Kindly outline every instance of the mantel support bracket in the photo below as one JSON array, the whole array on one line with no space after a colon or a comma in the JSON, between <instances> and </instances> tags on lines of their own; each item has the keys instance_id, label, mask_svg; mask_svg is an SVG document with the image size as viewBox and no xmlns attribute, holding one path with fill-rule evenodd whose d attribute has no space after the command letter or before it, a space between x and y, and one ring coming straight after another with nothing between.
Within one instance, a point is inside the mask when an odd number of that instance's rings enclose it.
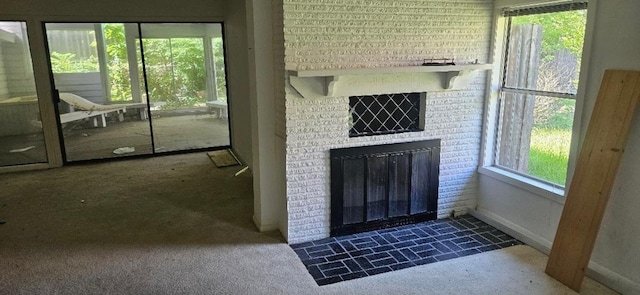
<instances>
[{"instance_id":1,"label":"mantel support bracket","mask_svg":"<svg viewBox=\"0 0 640 295\"><path fill-rule=\"evenodd\" d=\"M460 70L458 71L452 71L446 72L446 82L445 89L447 90L462 89L466 87L477 75L478 71L476 70Z\"/></svg>"},{"instance_id":2,"label":"mantel support bracket","mask_svg":"<svg viewBox=\"0 0 640 295\"><path fill-rule=\"evenodd\" d=\"M337 85L340 80L341 76L328 76L330 77L325 77L326 92L326 96L329 97L330 97L334 96L335 92L335 89Z\"/></svg>"}]
</instances>

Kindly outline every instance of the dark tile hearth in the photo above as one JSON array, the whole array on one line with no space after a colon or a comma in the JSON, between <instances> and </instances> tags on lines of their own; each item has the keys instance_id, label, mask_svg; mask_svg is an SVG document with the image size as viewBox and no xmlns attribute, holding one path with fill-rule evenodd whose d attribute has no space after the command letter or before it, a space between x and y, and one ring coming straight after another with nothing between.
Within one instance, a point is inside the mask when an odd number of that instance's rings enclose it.
<instances>
[{"instance_id":1,"label":"dark tile hearth","mask_svg":"<svg viewBox=\"0 0 640 295\"><path fill-rule=\"evenodd\" d=\"M344 236L328 238L316 241L291 245L318 285L325 285L372 275L479 253L521 244L518 240L469 215L452 219L448 218L392 228Z\"/></svg>"}]
</instances>

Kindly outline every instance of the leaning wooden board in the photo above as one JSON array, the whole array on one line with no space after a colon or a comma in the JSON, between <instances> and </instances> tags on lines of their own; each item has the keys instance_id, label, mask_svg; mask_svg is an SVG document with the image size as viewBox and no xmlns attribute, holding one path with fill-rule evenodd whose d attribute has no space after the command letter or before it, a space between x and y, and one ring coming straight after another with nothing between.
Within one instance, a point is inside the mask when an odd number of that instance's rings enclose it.
<instances>
[{"instance_id":1,"label":"leaning wooden board","mask_svg":"<svg viewBox=\"0 0 640 295\"><path fill-rule=\"evenodd\" d=\"M551 251L546 269L546 273L576 291L580 290L584 276L595 242L620 161L624 150L630 127L640 100L640 71L606 70L604 76L578 160L572 182L569 188L566 201Z\"/></svg>"}]
</instances>

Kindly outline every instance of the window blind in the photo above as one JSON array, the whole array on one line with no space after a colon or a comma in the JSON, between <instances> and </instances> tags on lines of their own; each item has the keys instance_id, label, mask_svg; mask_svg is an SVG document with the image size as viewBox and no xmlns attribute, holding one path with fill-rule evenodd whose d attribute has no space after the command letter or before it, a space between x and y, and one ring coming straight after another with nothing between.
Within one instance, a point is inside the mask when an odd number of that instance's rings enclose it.
<instances>
[{"instance_id":1,"label":"window blind","mask_svg":"<svg viewBox=\"0 0 640 295\"><path fill-rule=\"evenodd\" d=\"M503 11L503 16L507 17L516 16L547 13L561 12L568 11L586 9L588 1L575 1L573 2L558 3L549 5L532 6L516 8L508 8Z\"/></svg>"}]
</instances>

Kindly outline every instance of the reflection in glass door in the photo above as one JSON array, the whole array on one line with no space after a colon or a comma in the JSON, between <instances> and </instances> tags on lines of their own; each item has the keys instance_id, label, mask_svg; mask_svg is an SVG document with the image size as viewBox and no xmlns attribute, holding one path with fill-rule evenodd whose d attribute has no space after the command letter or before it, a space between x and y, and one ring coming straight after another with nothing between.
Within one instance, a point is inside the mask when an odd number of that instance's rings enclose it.
<instances>
[{"instance_id":1,"label":"reflection in glass door","mask_svg":"<svg viewBox=\"0 0 640 295\"><path fill-rule=\"evenodd\" d=\"M72 161L109 158L130 155L148 154L153 152L145 98L139 89L141 81L138 77L138 71L142 66L136 47L136 39L133 33L137 31L137 26L117 23L104 24L96 23L49 23L45 26L54 83L59 95L58 110L66 160Z\"/></svg>"},{"instance_id":2,"label":"reflection in glass door","mask_svg":"<svg viewBox=\"0 0 640 295\"><path fill-rule=\"evenodd\" d=\"M55 87L59 92L60 101L58 106L65 153L67 161L85 160L206 148L229 145L229 135L221 31L221 24L147 24L125 23L47 23L46 32Z\"/></svg>"},{"instance_id":3,"label":"reflection in glass door","mask_svg":"<svg viewBox=\"0 0 640 295\"><path fill-rule=\"evenodd\" d=\"M39 116L39 106L36 94L35 83L25 22L8 22L0 21L0 166L8 166L39 163L47 163L47 158L42 127Z\"/></svg>"},{"instance_id":4,"label":"reflection in glass door","mask_svg":"<svg viewBox=\"0 0 640 295\"><path fill-rule=\"evenodd\" d=\"M225 71L221 24L189 23L173 24L142 24L141 29L147 87L151 109L153 138L156 152L196 149L229 145L229 128L227 106Z\"/></svg>"}]
</instances>

